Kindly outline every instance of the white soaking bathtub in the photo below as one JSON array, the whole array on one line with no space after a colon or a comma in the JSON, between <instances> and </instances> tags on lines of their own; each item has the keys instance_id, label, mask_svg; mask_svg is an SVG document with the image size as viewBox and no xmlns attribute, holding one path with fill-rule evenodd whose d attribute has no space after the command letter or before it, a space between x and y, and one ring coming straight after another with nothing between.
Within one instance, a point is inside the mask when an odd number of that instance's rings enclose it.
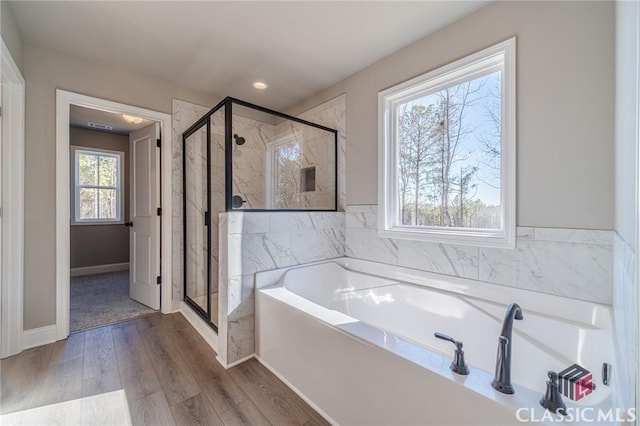
<instances>
[{"instance_id":1,"label":"white soaking bathtub","mask_svg":"<svg viewBox=\"0 0 640 426\"><path fill-rule=\"evenodd\" d=\"M544 391L548 370L560 371L576 363L593 373L594 393L577 402L563 398L575 414L587 408L611 409L611 389L602 382L602 363L613 363L610 311L606 306L523 290L348 258L341 258L327 262L257 274L256 317L256 351L260 360L293 388L331 422L344 425L451 424L513 425L524 419L548 420L538 402ZM491 387L496 361L497 344L507 304L516 301L522 308L524 319L513 323L512 348L512 381L517 392L513 395L503 395ZM462 376L452 373L449 368L455 345L434 337L434 332L441 332L463 342L470 375Z\"/></svg>"}]
</instances>

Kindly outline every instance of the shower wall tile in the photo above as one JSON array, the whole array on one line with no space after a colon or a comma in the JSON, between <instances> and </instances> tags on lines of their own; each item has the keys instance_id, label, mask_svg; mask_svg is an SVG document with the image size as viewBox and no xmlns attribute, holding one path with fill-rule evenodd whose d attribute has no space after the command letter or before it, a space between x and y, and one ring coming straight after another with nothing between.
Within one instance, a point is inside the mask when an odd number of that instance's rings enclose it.
<instances>
[{"instance_id":1,"label":"shower wall tile","mask_svg":"<svg viewBox=\"0 0 640 426\"><path fill-rule=\"evenodd\" d=\"M255 352L254 321L255 323L254 306L254 297L249 298L242 305L240 309L230 313L227 319L228 334L227 349L227 363L235 362L247 357Z\"/></svg>"},{"instance_id":2,"label":"shower wall tile","mask_svg":"<svg viewBox=\"0 0 640 426\"><path fill-rule=\"evenodd\" d=\"M230 215L226 215L228 222L228 234L245 234L266 233L270 231L270 220L269 214L257 214L239 212ZM250 219L245 220L246 215L251 215ZM277 232L278 231L272 230L271 231Z\"/></svg>"},{"instance_id":3,"label":"shower wall tile","mask_svg":"<svg viewBox=\"0 0 640 426\"><path fill-rule=\"evenodd\" d=\"M191 143L186 146L184 150L185 159L189 169L187 176L187 185L186 204L187 210L186 214L187 230L186 238L187 250L188 295L195 298L206 295L207 247L207 236L205 232L204 215L206 208L206 135L203 131L192 135Z\"/></svg>"},{"instance_id":4,"label":"shower wall tile","mask_svg":"<svg viewBox=\"0 0 640 426\"><path fill-rule=\"evenodd\" d=\"M345 256L344 213L336 212L236 212L220 214L221 247L220 270L221 289L220 294L221 314L226 317L220 322L226 324L226 329L220 331L220 338L225 340L225 351L221 351L228 365L252 354L254 350L254 274L260 271ZM227 272L227 277L223 276L222 268Z\"/></svg>"},{"instance_id":5,"label":"shower wall tile","mask_svg":"<svg viewBox=\"0 0 640 426\"><path fill-rule=\"evenodd\" d=\"M635 407L635 381L639 371L637 350L638 346L638 339L637 330L639 318L637 305L638 295L638 284L636 280L637 256L634 248L617 233L614 234L614 270L613 297L614 331L614 371L625 372L614 376L614 406L626 408Z\"/></svg>"},{"instance_id":6,"label":"shower wall tile","mask_svg":"<svg viewBox=\"0 0 640 426\"><path fill-rule=\"evenodd\" d=\"M596 230L566 229L552 228L535 228L535 240L542 241L550 241L572 243L606 245L613 245L613 232L610 231Z\"/></svg>"},{"instance_id":7,"label":"shower wall tile","mask_svg":"<svg viewBox=\"0 0 640 426\"><path fill-rule=\"evenodd\" d=\"M378 237L377 229L350 228L348 226L345 233L346 241L346 256L396 265L398 264L398 240Z\"/></svg>"},{"instance_id":8,"label":"shower wall tile","mask_svg":"<svg viewBox=\"0 0 640 426\"><path fill-rule=\"evenodd\" d=\"M607 304L611 304L612 250L612 245L580 244L570 242L540 241L519 241L515 250L480 248L480 280L530 290Z\"/></svg>"},{"instance_id":9,"label":"shower wall tile","mask_svg":"<svg viewBox=\"0 0 640 426\"><path fill-rule=\"evenodd\" d=\"M348 207L345 215L346 227L350 228L373 229L377 229L377 205L358 205Z\"/></svg>"},{"instance_id":10,"label":"shower wall tile","mask_svg":"<svg viewBox=\"0 0 640 426\"><path fill-rule=\"evenodd\" d=\"M207 112L210 108L174 99L172 103L172 180L172 242L173 256L172 275L173 310L177 309L182 296L184 267L183 262L184 257L183 242L183 210L182 199L183 195L182 156L182 133Z\"/></svg>"},{"instance_id":11,"label":"shower wall tile","mask_svg":"<svg viewBox=\"0 0 640 426\"><path fill-rule=\"evenodd\" d=\"M276 126L241 116L234 115L232 120L233 132L246 139L244 145L239 146L234 143L234 148L232 152L233 179L232 186L234 195L240 196L246 201L242 208L253 209L266 209L266 157L267 147L274 139Z\"/></svg>"},{"instance_id":12,"label":"shower wall tile","mask_svg":"<svg viewBox=\"0 0 640 426\"><path fill-rule=\"evenodd\" d=\"M291 236L289 232L279 232L275 233L243 234L229 234L229 273L230 277L242 275L254 274L255 272L279 268L291 264L290 244Z\"/></svg>"},{"instance_id":13,"label":"shower wall tile","mask_svg":"<svg viewBox=\"0 0 640 426\"><path fill-rule=\"evenodd\" d=\"M274 208L280 208L291 207L313 209L326 209L333 208L335 203L335 167L334 156L336 139L332 133L296 122L286 121L276 127L275 143L270 148L270 155L275 156L274 167L278 168L274 172L278 177L274 185ZM314 167L314 187L311 192L302 187L302 177L303 169Z\"/></svg>"},{"instance_id":14,"label":"shower wall tile","mask_svg":"<svg viewBox=\"0 0 640 426\"><path fill-rule=\"evenodd\" d=\"M516 235L518 240L531 240L535 239L535 228L531 227L517 227L516 231Z\"/></svg>"},{"instance_id":15,"label":"shower wall tile","mask_svg":"<svg viewBox=\"0 0 640 426\"><path fill-rule=\"evenodd\" d=\"M343 229L312 229L291 232L291 264L299 264L334 258L344 256L344 243L345 237Z\"/></svg>"},{"instance_id":16,"label":"shower wall tile","mask_svg":"<svg viewBox=\"0 0 640 426\"><path fill-rule=\"evenodd\" d=\"M363 206L348 206L345 216L346 252L347 256L462 277L600 303L612 304L613 232L609 231L541 228L526 227L518 228L516 250L470 247L386 238L380 238L377 233L377 205Z\"/></svg>"},{"instance_id":17,"label":"shower wall tile","mask_svg":"<svg viewBox=\"0 0 640 426\"><path fill-rule=\"evenodd\" d=\"M279 212L270 214L270 232L291 231L296 231L312 229L340 229L344 228L344 214L339 214L332 212Z\"/></svg>"},{"instance_id":18,"label":"shower wall tile","mask_svg":"<svg viewBox=\"0 0 640 426\"><path fill-rule=\"evenodd\" d=\"M478 280L479 274L479 249L476 247L433 243L405 240L398 240L398 265L418 269L427 270L447 275L451 275Z\"/></svg>"},{"instance_id":19,"label":"shower wall tile","mask_svg":"<svg viewBox=\"0 0 640 426\"><path fill-rule=\"evenodd\" d=\"M299 118L329 127L338 131L338 171L337 175L338 183L338 211L345 211L346 205L346 140L347 136L346 117L346 93L339 96L298 115ZM334 155L333 150L325 153L312 153L307 160L311 164L311 156L314 155L330 158ZM321 183L321 184L333 186L335 182Z\"/></svg>"},{"instance_id":20,"label":"shower wall tile","mask_svg":"<svg viewBox=\"0 0 640 426\"><path fill-rule=\"evenodd\" d=\"M247 275L243 276L229 278L227 310L228 314L227 320L228 328L227 354L229 359L237 360L241 359L254 352L254 316L255 310L254 287L254 279L253 275Z\"/></svg>"}]
</instances>

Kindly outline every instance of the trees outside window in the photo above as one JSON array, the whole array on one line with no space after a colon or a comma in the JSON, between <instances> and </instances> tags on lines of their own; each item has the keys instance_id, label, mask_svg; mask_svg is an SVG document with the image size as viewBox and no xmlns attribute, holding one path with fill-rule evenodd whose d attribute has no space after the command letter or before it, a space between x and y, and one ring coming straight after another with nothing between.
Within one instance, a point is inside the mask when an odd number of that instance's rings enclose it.
<instances>
[{"instance_id":1,"label":"trees outside window","mask_svg":"<svg viewBox=\"0 0 640 426\"><path fill-rule=\"evenodd\" d=\"M93 223L122 222L122 159L124 154L122 152L72 147L74 167L75 197L75 205L73 218L75 223Z\"/></svg>"},{"instance_id":2,"label":"trees outside window","mask_svg":"<svg viewBox=\"0 0 640 426\"><path fill-rule=\"evenodd\" d=\"M382 171L380 208L382 216L380 234L388 236L495 246L513 246L515 232L515 40L510 40L380 93Z\"/></svg>"}]
</instances>

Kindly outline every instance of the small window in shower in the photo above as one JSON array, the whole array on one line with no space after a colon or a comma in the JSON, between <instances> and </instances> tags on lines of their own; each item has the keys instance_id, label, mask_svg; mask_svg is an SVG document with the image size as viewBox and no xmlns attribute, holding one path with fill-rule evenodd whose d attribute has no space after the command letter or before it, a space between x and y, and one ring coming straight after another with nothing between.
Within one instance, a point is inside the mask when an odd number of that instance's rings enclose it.
<instances>
[{"instance_id":1,"label":"small window in shower","mask_svg":"<svg viewBox=\"0 0 640 426\"><path fill-rule=\"evenodd\" d=\"M300 182L301 192L311 192L316 190L316 168L314 167L301 168L301 173Z\"/></svg>"}]
</instances>

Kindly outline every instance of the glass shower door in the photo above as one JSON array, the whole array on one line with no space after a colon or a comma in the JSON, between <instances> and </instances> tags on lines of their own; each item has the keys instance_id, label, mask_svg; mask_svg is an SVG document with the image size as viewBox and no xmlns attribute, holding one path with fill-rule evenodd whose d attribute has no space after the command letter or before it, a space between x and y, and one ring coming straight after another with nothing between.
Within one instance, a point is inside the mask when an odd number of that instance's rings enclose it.
<instances>
[{"instance_id":1,"label":"glass shower door","mask_svg":"<svg viewBox=\"0 0 640 426\"><path fill-rule=\"evenodd\" d=\"M183 208L185 220L184 225L184 300L207 318L210 311L208 292L211 264L209 255L211 242L208 187L209 183L208 176L209 153L207 139L207 127L206 123L184 139L184 156L183 160L184 174L184 185Z\"/></svg>"}]
</instances>

